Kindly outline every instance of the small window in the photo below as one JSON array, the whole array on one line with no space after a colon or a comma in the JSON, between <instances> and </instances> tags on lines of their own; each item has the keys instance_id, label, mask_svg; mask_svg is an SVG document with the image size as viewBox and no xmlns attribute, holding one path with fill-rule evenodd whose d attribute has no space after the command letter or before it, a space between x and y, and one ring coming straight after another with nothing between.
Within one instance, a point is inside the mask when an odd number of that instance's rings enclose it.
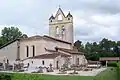
<instances>
[{"instance_id":1,"label":"small window","mask_svg":"<svg viewBox=\"0 0 120 80\"><path fill-rule=\"evenodd\" d=\"M42 65L44 65L44 59L42 62Z\"/></svg>"},{"instance_id":2,"label":"small window","mask_svg":"<svg viewBox=\"0 0 120 80\"><path fill-rule=\"evenodd\" d=\"M66 27L62 26L62 33L64 36L65 32L65 28Z\"/></svg>"},{"instance_id":3,"label":"small window","mask_svg":"<svg viewBox=\"0 0 120 80\"><path fill-rule=\"evenodd\" d=\"M32 46L33 50L33 58L35 55L35 46L34 45Z\"/></svg>"},{"instance_id":4,"label":"small window","mask_svg":"<svg viewBox=\"0 0 120 80\"><path fill-rule=\"evenodd\" d=\"M67 19L70 20L70 18Z\"/></svg>"},{"instance_id":5,"label":"small window","mask_svg":"<svg viewBox=\"0 0 120 80\"><path fill-rule=\"evenodd\" d=\"M52 22L52 21L53 20L49 21Z\"/></svg>"},{"instance_id":6,"label":"small window","mask_svg":"<svg viewBox=\"0 0 120 80\"><path fill-rule=\"evenodd\" d=\"M7 63L9 63L9 60L7 58Z\"/></svg>"},{"instance_id":7,"label":"small window","mask_svg":"<svg viewBox=\"0 0 120 80\"><path fill-rule=\"evenodd\" d=\"M28 68L30 64L28 62L27 66L28 64Z\"/></svg>"},{"instance_id":8,"label":"small window","mask_svg":"<svg viewBox=\"0 0 120 80\"><path fill-rule=\"evenodd\" d=\"M56 34L59 34L59 27L57 25L56 30Z\"/></svg>"},{"instance_id":9,"label":"small window","mask_svg":"<svg viewBox=\"0 0 120 80\"><path fill-rule=\"evenodd\" d=\"M29 57L29 48L30 47L26 46L26 56Z\"/></svg>"}]
</instances>

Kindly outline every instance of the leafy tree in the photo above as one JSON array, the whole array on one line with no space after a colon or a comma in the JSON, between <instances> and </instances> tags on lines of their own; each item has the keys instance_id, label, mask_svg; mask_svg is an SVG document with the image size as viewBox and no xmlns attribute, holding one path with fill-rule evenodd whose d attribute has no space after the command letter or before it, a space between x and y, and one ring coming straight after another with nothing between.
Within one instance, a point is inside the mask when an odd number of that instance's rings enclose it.
<instances>
[{"instance_id":1,"label":"leafy tree","mask_svg":"<svg viewBox=\"0 0 120 80\"><path fill-rule=\"evenodd\" d=\"M12 27L7 27L9 28L5 27L2 31L2 36L6 41L10 41L20 37L22 36L22 32L20 32L18 28Z\"/></svg>"},{"instance_id":2,"label":"leafy tree","mask_svg":"<svg viewBox=\"0 0 120 80\"><path fill-rule=\"evenodd\" d=\"M94 42L92 43L88 42L84 45L85 47L84 46L82 51L85 53L86 58L90 60L99 60L100 57L120 57L120 41L116 41L118 42L110 40L105 38L104 38L98 43ZM82 42L78 40L78 41L75 42L74 46L77 46L78 49L82 48L81 47Z\"/></svg>"},{"instance_id":3,"label":"leafy tree","mask_svg":"<svg viewBox=\"0 0 120 80\"><path fill-rule=\"evenodd\" d=\"M84 51L84 45L83 47L82 41L77 40L74 44L74 45L78 50L79 51Z\"/></svg>"},{"instance_id":4,"label":"leafy tree","mask_svg":"<svg viewBox=\"0 0 120 80\"><path fill-rule=\"evenodd\" d=\"M1 32L0 42L0 46L10 41L14 40L18 38L26 38L28 36L26 34L22 34L22 32L16 27L4 27L4 28Z\"/></svg>"}]
</instances>

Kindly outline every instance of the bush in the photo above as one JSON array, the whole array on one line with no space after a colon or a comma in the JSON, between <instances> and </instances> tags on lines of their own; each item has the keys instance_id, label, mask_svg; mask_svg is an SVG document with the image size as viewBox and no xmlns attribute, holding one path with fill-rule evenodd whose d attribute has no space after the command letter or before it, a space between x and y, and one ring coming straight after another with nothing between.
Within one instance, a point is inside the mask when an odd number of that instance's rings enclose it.
<instances>
[{"instance_id":1,"label":"bush","mask_svg":"<svg viewBox=\"0 0 120 80\"><path fill-rule=\"evenodd\" d=\"M120 79L120 62L118 62L117 65L117 74L118 80Z\"/></svg>"},{"instance_id":2,"label":"bush","mask_svg":"<svg viewBox=\"0 0 120 80\"><path fill-rule=\"evenodd\" d=\"M11 75L9 74L4 73L0 73L0 80L11 80Z\"/></svg>"},{"instance_id":3,"label":"bush","mask_svg":"<svg viewBox=\"0 0 120 80\"><path fill-rule=\"evenodd\" d=\"M110 62L106 65L109 67L117 67L117 62Z\"/></svg>"}]
</instances>

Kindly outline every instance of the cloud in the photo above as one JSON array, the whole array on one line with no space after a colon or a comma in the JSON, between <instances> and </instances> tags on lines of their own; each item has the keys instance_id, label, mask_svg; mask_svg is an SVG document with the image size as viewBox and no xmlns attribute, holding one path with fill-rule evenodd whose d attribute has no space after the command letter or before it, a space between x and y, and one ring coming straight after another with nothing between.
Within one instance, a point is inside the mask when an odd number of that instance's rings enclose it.
<instances>
[{"instance_id":1,"label":"cloud","mask_svg":"<svg viewBox=\"0 0 120 80\"><path fill-rule=\"evenodd\" d=\"M74 18L74 30L75 40L79 39L80 40L84 42L91 41L89 42L97 41L97 42L101 40L103 37L108 38L114 40L120 40L119 36L120 32L120 27L119 29L120 23L120 4L119 6L120 1L118 0L58 0L60 1L53 0L49 1L49 0L11 0L6 1L4 0L0 0L0 26L1 30L4 26L4 25L8 26L13 25L20 28L20 30L24 33L28 34L29 36L37 34L41 35L48 34L49 28L48 24L48 19L52 13L54 15L58 8L58 5L61 5L61 7L66 14L70 11Z\"/></svg>"}]
</instances>

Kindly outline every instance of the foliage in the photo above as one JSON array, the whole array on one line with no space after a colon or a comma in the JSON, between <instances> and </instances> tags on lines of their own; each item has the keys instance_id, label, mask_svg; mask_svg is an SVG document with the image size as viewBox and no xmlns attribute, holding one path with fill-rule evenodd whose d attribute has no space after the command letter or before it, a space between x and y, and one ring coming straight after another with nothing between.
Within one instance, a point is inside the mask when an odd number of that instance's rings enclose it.
<instances>
[{"instance_id":1,"label":"foliage","mask_svg":"<svg viewBox=\"0 0 120 80\"><path fill-rule=\"evenodd\" d=\"M117 76L118 80L120 79L120 62L118 62L117 65Z\"/></svg>"},{"instance_id":2,"label":"foliage","mask_svg":"<svg viewBox=\"0 0 120 80\"><path fill-rule=\"evenodd\" d=\"M0 72L0 80L11 80L12 76L9 74L3 73L2 75Z\"/></svg>"},{"instance_id":3,"label":"foliage","mask_svg":"<svg viewBox=\"0 0 120 80\"><path fill-rule=\"evenodd\" d=\"M117 62L108 62L107 65L109 67L117 67Z\"/></svg>"},{"instance_id":4,"label":"foliage","mask_svg":"<svg viewBox=\"0 0 120 80\"><path fill-rule=\"evenodd\" d=\"M33 74L21 73L8 73L10 74L6 73L0 73L0 80L120 80L118 79L117 78L117 71L115 67L108 67L110 68L106 68L108 69L102 72L96 76L95 77L89 76L59 76L47 75L39 74L31 73Z\"/></svg>"},{"instance_id":5,"label":"foliage","mask_svg":"<svg viewBox=\"0 0 120 80\"><path fill-rule=\"evenodd\" d=\"M74 44L75 48L76 46L78 50L84 52L87 59L90 60L99 60L100 57L120 57L120 41L115 41L117 42L110 40L109 40L105 38L103 38L100 42L96 43L98 42L92 42L94 43L87 42L87 43L83 45L82 41L77 40Z\"/></svg>"},{"instance_id":6,"label":"foliage","mask_svg":"<svg viewBox=\"0 0 120 80\"><path fill-rule=\"evenodd\" d=\"M1 46L10 41L14 40L18 38L26 38L27 36L27 35L22 33L17 27L3 27L5 28L1 31L0 42L0 46Z\"/></svg>"},{"instance_id":7,"label":"foliage","mask_svg":"<svg viewBox=\"0 0 120 80\"><path fill-rule=\"evenodd\" d=\"M26 74L22 73L24 74L18 73L12 73L12 80L93 80L93 77L89 76L57 76L49 75L37 74L33 73L35 74Z\"/></svg>"},{"instance_id":8,"label":"foliage","mask_svg":"<svg viewBox=\"0 0 120 80\"><path fill-rule=\"evenodd\" d=\"M94 79L95 80L119 80L117 77L117 71L115 67L108 67L107 70L104 71L97 75Z\"/></svg>"}]
</instances>

